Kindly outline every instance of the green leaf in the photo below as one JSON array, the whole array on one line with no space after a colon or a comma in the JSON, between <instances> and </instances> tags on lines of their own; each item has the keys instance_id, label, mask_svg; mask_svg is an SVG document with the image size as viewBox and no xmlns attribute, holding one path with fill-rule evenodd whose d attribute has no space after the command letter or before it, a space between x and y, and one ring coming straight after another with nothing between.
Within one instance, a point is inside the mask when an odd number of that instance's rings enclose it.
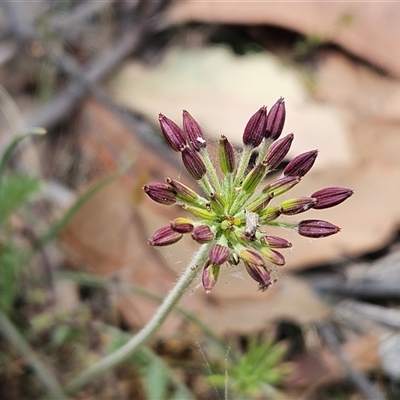
<instances>
[{"instance_id":1,"label":"green leaf","mask_svg":"<svg viewBox=\"0 0 400 400\"><path fill-rule=\"evenodd\" d=\"M146 372L145 378L147 397L149 399L165 399L168 387L169 377L166 368L161 364L157 362L151 362Z\"/></svg>"},{"instance_id":2,"label":"green leaf","mask_svg":"<svg viewBox=\"0 0 400 400\"><path fill-rule=\"evenodd\" d=\"M219 387L217 388L222 388L225 386L226 380L226 376L221 374L212 374L214 375L207 376L206 379L208 383L212 386Z\"/></svg>"},{"instance_id":3,"label":"green leaf","mask_svg":"<svg viewBox=\"0 0 400 400\"><path fill-rule=\"evenodd\" d=\"M260 342L256 340L250 340L247 351L236 365L229 366L227 374L229 387L236 393L242 396L256 396L265 392L266 388L270 390L272 386L280 384L289 371L288 370L282 360L285 350L285 346L280 343L275 344L268 341L264 342ZM221 387L225 384L225 376L221 374L212 376L207 378L208 382L214 386Z\"/></svg>"},{"instance_id":4,"label":"green leaf","mask_svg":"<svg viewBox=\"0 0 400 400\"><path fill-rule=\"evenodd\" d=\"M73 335L73 328L70 326L65 324L61 324L57 326L56 326L52 333L52 341L55 345L60 346L64 344L69 340L70 340Z\"/></svg>"},{"instance_id":5,"label":"green leaf","mask_svg":"<svg viewBox=\"0 0 400 400\"><path fill-rule=\"evenodd\" d=\"M147 398L160 400L167 398L167 390L171 384L176 390L172 398L183 400L194 400L194 396L180 379L176 377L173 370L156 354L145 345L125 361L130 363L141 371L144 377L146 388L148 394ZM130 335L126 334L117 328L108 326L107 330L109 337L108 347L107 351L111 353L115 351L125 344Z\"/></svg>"},{"instance_id":6,"label":"green leaf","mask_svg":"<svg viewBox=\"0 0 400 400\"><path fill-rule=\"evenodd\" d=\"M27 175L15 174L3 178L0 188L0 224L4 223L9 214L14 211L28 201L34 194L38 192L40 186L38 179Z\"/></svg>"},{"instance_id":7,"label":"green leaf","mask_svg":"<svg viewBox=\"0 0 400 400\"><path fill-rule=\"evenodd\" d=\"M0 246L0 310L7 314L12 307L17 291L17 279L18 271L23 264L25 260L24 254L16 248L6 245Z\"/></svg>"},{"instance_id":8,"label":"green leaf","mask_svg":"<svg viewBox=\"0 0 400 400\"><path fill-rule=\"evenodd\" d=\"M43 135L47 132L42 128L30 128L29 130L21 133L12 138L12 139L4 151L0 158L0 186L1 184L1 180L4 174L6 167L6 165L10 158L12 153L19 143L21 141L25 138L32 135Z\"/></svg>"}]
</instances>

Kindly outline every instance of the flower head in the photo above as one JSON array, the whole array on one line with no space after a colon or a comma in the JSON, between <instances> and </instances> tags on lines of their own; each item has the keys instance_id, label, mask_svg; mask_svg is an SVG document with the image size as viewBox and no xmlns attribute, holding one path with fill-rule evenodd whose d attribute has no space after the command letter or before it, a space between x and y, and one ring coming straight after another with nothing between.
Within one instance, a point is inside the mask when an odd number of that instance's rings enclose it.
<instances>
[{"instance_id":1,"label":"flower head","mask_svg":"<svg viewBox=\"0 0 400 400\"><path fill-rule=\"evenodd\" d=\"M238 163L233 148L226 136L221 136L218 148L218 165L220 173L210 159L207 150L206 139L198 123L187 111L183 111L183 130L174 122L161 114L159 118L162 133L172 148L181 153L183 163L188 173L195 179L202 190L202 195L177 180L167 178L165 183L153 183L144 186L144 190L152 200L164 205L178 205L193 217L176 217L170 224L157 230L148 241L151 246L164 246L175 243L188 233L196 242L209 245L208 259L203 267L202 284L208 293L217 282L220 270L226 263L238 265L241 261L250 277L255 280L263 291L274 283L271 274L273 268L282 267L285 263L284 255L277 250L291 248L291 243L282 237L269 235L268 227L272 226L293 230L302 236L313 238L327 237L340 231L339 227L325 220L311 219L292 222L285 220L311 209L320 210L338 205L354 193L351 189L332 187L319 190L310 195L279 200L280 196L299 183L312 167L318 154L317 150L311 150L293 158L283 170L282 175L267 184L262 183L270 172L277 169L288 153L294 137L292 133L279 139L283 129L286 113L284 100L280 98L267 114L266 107L261 107L250 119L245 128L243 136L244 149ZM250 170L248 164L251 156L256 147L258 152L255 164Z\"/></svg>"}]
</instances>

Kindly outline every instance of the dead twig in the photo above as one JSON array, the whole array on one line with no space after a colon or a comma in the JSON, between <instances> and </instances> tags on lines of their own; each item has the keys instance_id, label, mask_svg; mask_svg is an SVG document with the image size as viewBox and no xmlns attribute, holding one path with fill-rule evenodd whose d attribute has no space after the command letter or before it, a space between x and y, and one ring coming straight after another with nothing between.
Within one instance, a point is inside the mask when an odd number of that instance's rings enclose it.
<instances>
[{"instance_id":1,"label":"dead twig","mask_svg":"<svg viewBox=\"0 0 400 400\"><path fill-rule=\"evenodd\" d=\"M145 2L140 2L135 10L135 19L132 16L133 28L125 33L94 60L82 69L78 65L74 59L54 50L42 43L47 55L58 68L73 78L72 82L53 99L51 103L38 110L31 116L27 118L26 126L40 126L48 129L52 128L58 123L69 116L79 105L81 101L90 90L94 90L97 84L117 66L120 62L140 48L156 27L156 20L167 1L162 0L151 2L151 7ZM13 32L18 41L26 44L34 40L41 40L33 25L13 2L3 9L15 24L13 24Z\"/></svg>"},{"instance_id":2,"label":"dead twig","mask_svg":"<svg viewBox=\"0 0 400 400\"><path fill-rule=\"evenodd\" d=\"M325 343L340 362L346 370L346 376L354 385L358 389L360 393L364 395L366 399L375 400L384 400L384 396L367 378L362 372L355 368L352 362L342 350L339 342L331 326L326 322L317 323L317 328Z\"/></svg>"},{"instance_id":3,"label":"dead twig","mask_svg":"<svg viewBox=\"0 0 400 400\"><path fill-rule=\"evenodd\" d=\"M333 294L343 297L348 297L364 299L383 299L400 300L400 251L395 251L387 256L371 264L363 264L348 266L344 269L339 269L333 272L331 271L325 273L317 272L319 273L307 272L301 275L322 295Z\"/></svg>"},{"instance_id":4,"label":"dead twig","mask_svg":"<svg viewBox=\"0 0 400 400\"><path fill-rule=\"evenodd\" d=\"M362 318L366 319L382 324L386 325L388 327L397 329L400 328L400 312L399 310L366 303L352 300L346 300L341 302L335 307L335 311L340 314L343 312L350 316L354 316L354 315L358 318Z\"/></svg>"}]
</instances>

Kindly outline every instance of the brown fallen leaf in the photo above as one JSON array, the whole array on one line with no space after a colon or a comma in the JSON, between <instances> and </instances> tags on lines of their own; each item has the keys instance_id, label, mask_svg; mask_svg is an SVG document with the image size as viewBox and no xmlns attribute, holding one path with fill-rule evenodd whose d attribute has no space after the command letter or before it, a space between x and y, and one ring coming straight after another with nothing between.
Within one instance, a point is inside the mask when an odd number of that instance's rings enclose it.
<instances>
[{"instance_id":1,"label":"brown fallen leaf","mask_svg":"<svg viewBox=\"0 0 400 400\"><path fill-rule=\"evenodd\" d=\"M249 0L233 2L201 2L194 0L174 2L167 17L168 24L181 24L191 21L211 23L258 25L266 24L283 27L311 37L317 37L321 40L336 43L351 53L392 74L400 77L400 56L397 50L400 37L399 19L400 11L396 2L371 2L367 4L354 2L309 2L305 1L293 2L256 2Z\"/></svg>"},{"instance_id":2,"label":"brown fallen leaf","mask_svg":"<svg viewBox=\"0 0 400 400\"><path fill-rule=\"evenodd\" d=\"M326 348L322 348L318 353L303 353L297 356L292 360L293 364L293 373L286 383L289 387L300 387L307 388L308 393L324 385L332 384L341 380L346 377L346 369L338 360L336 355ZM365 372L374 371L380 366L380 359L378 351L379 344L379 340L374 334L369 334L346 343L341 346L342 350L355 368Z\"/></svg>"}]
</instances>

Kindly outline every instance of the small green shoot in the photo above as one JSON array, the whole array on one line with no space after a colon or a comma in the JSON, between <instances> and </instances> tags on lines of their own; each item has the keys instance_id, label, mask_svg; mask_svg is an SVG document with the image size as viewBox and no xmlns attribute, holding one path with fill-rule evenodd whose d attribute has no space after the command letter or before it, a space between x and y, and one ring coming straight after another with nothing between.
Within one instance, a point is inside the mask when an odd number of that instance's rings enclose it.
<instances>
[{"instance_id":1,"label":"small green shoot","mask_svg":"<svg viewBox=\"0 0 400 400\"><path fill-rule=\"evenodd\" d=\"M283 360L287 347L280 343L273 343L269 341L260 344L257 340L251 340L249 343L248 351L242 356L238 364L228 366L226 372L219 374L215 374L207 378L209 384L219 388L223 388L227 386L230 392L235 396L254 396L267 395L274 391L275 387L281 384L290 371L287 364Z\"/></svg>"}]
</instances>

